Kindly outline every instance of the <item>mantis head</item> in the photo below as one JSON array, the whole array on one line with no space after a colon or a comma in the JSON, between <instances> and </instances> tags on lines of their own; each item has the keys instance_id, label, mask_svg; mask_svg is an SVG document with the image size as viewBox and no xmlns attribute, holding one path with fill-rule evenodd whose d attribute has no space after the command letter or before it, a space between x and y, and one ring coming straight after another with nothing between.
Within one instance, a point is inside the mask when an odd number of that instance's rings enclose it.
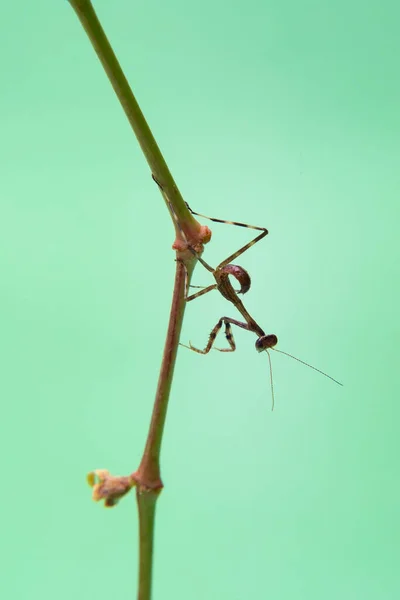
<instances>
[{"instance_id":1,"label":"mantis head","mask_svg":"<svg viewBox=\"0 0 400 600\"><path fill-rule=\"evenodd\" d=\"M268 349L273 347L278 343L278 339L276 335L274 334L268 334L270 335L265 335L258 338L255 344L255 346L258 352L261 352Z\"/></svg>"}]
</instances>

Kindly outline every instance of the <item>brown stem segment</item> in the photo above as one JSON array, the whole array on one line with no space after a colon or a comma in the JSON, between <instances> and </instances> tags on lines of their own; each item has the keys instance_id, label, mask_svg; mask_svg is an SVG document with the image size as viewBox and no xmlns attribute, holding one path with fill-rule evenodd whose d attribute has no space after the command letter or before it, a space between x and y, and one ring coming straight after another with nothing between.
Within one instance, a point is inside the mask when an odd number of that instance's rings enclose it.
<instances>
[{"instance_id":1,"label":"brown stem segment","mask_svg":"<svg viewBox=\"0 0 400 600\"><path fill-rule=\"evenodd\" d=\"M157 389L149 431L143 456L139 467L134 476L139 486L149 489L158 490L162 488L163 484L161 479L159 458L169 396L174 370L184 312L185 306L185 300L184 296L186 269L190 278L196 261L191 257L190 261L185 262L177 259L175 281L169 324Z\"/></svg>"}]
</instances>

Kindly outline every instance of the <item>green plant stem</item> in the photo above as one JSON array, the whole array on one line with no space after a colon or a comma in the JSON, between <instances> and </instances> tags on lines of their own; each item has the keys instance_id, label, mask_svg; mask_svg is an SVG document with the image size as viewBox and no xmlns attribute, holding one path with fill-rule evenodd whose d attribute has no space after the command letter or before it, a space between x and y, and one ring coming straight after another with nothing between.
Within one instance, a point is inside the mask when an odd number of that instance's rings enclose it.
<instances>
[{"instance_id":1,"label":"green plant stem","mask_svg":"<svg viewBox=\"0 0 400 600\"><path fill-rule=\"evenodd\" d=\"M188 228L190 238L190 231L196 232L199 226L197 221L188 210L184 201L163 157L154 137L139 106L96 14L90 0L69 0L89 38L124 110L131 126L138 140L152 173L160 184L172 205L181 225Z\"/></svg>"},{"instance_id":2,"label":"green plant stem","mask_svg":"<svg viewBox=\"0 0 400 600\"><path fill-rule=\"evenodd\" d=\"M170 211L175 226L176 236L174 247L178 250L177 255L176 272L170 318L151 422L143 455L138 469L132 476L136 482L136 494L139 518L139 575L138 600L150 600L151 596L155 510L157 498L163 486L160 471L160 452L168 403L185 307L184 297L186 273L189 281L196 263L196 258L187 248L187 240L201 254L204 243L210 239L210 231L198 223L188 210L163 157L99 21L90 0L69 0L86 32L106 72L139 142L150 168Z\"/></svg>"},{"instance_id":3,"label":"green plant stem","mask_svg":"<svg viewBox=\"0 0 400 600\"><path fill-rule=\"evenodd\" d=\"M155 513L156 503L158 496L158 492L153 490L146 492L142 492L137 487L136 494L139 518L139 570L138 593L138 600L148 600L151 598L152 578L153 554L154 535Z\"/></svg>"}]
</instances>

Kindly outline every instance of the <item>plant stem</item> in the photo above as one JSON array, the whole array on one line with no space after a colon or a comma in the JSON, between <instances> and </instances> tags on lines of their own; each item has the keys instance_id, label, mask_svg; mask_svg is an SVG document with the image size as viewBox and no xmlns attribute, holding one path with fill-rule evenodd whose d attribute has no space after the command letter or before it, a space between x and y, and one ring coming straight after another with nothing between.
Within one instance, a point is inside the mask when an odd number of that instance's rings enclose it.
<instances>
[{"instance_id":1,"label":"plant stem","mask_svg":"<svg viewBox=\"0 0 400 600\"><path fill-rule=\"evenodd\" d=\"M138 600L149 600L151 596L151 588L153 557L154 521L156 501L163 486L160 473L160 464L159 460L163 433L178 345L185 307L184 291L185 287L185 265L177 260L174 289L168 329L151 422L144 452L139 468L133 476L137 482L136 491L136 496L139 514L140 533L139 538L139 585ZM195 264L193 260L189 265L189 277Z\"/></svg>"},{"instance_id":2,"label":"plant stem","mask_svg":"<svg viewBox=\"0 0 400 600\"><path fill-rule=\"evenodd\" d=\"M153 490L149 492L142 492L137 488L136 494L139 518L139 570L138 593L138 600L148 600L151 598L152 578L153 554L154 532L155 511L158 492Z\"/></svg>"},{"instance_id":3,"label":"plant stem","mask_svg":"<svg viewBox=\"0 0 400 600\"><path fill-rule=\"evenodd\" d=\"M178 346L185 308L184 292L185 288L185 271L187 269L189 280L196 262L193 260L184 264L181 260L176 262L176 271L174 289L168 329L158 383L151 422L144 452L140 465L134 476L138 482L150 489L158 489L162 488L160 472L159 458L168 402L172 381Z\"/></svg>"},{"instance_id":4,"label":"plant stem","mask_svg":"<svg viewBox=\"0 0 400 600\"><path fill-rule=\"evenodd\" d=\"M90 0L69 0L88 36L123 108L130 124L138 140L152 173L161 186L172 205L175 213L188 238L195 237L199 232L200 224L190 213L171 174L154 137L140 108L97 16ZM180 232L176 227L177 238L180 238Z\"/></svg>"},{"instance_id":5,"label":"plant stem","mask_svg":"<svg viewBox=\"0 0 400 600\"><path fill-rule=\"evenodd\" d=\"M185 307L185 285L186 273L189 281L196 263L196 257L188 249L188 244L200 254L204 244L210 239L211 233L207 227L201 226L188 209L179 191L115 55L94 10L90 0L69 0L86 32L107 74L119 100L135 133L152 172L153 177L158 185L173 219L176 235L174 246L177 251L176 273L169 324L151 422L143 455L138 469L132 476L136 482L136 494L139 518L139 577L138 600L151 600L154 527L156 502L163 485L160 472L160 451L173 375Z\"/></svg>"}]
</instances>

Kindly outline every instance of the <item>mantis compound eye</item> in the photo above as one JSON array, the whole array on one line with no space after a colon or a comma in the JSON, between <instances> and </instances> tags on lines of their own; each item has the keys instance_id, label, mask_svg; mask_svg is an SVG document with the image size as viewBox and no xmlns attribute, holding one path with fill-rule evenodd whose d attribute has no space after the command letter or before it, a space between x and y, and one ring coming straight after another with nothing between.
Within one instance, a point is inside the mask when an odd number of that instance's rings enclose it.
<instances>
[{"instance_id":1,"label":"mantis compound eye","mask_svg":"<svg viewBox=\"0 0 400 600\"><path fill-rule=\"evenodd\" d=\"M258 338L255 344L255 346L258 352L261 352L276 345L278 343L278 339L276 335L274 334L270 334L268 335L262 336Z\"/></svg>"}]
</instances>

